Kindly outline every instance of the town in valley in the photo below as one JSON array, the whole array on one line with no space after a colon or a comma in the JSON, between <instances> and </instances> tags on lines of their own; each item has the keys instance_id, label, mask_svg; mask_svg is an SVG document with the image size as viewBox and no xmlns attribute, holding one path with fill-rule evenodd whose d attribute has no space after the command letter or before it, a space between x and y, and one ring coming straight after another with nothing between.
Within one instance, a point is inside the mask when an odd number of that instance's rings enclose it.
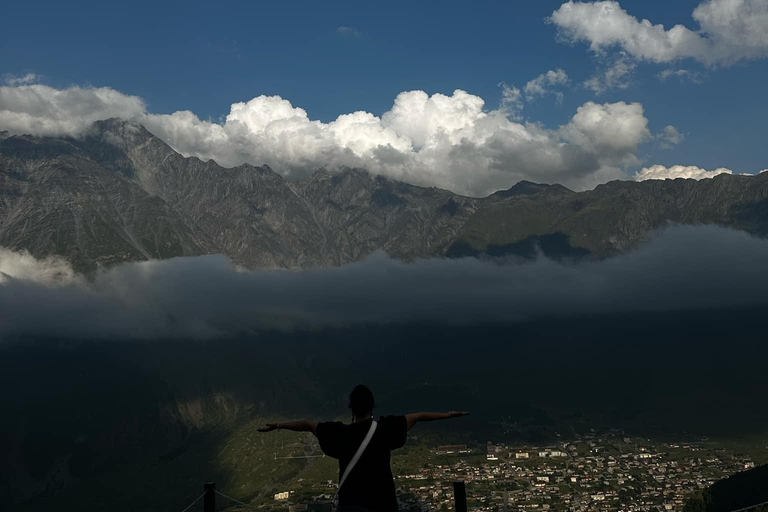
<instances>
[{"instance_id":1,"label":"town in valley","mask_svg":"<svg viewBox=\"0 0 768 512\"><path fill-rule=\"evenodd\" d=\"M436 445L403 455L393 454L393 467L401 510L443 512L454 509L454 482L463 482L466 490L469 511L619 511L623 512L682 511L687 497L729 475L756 467L751 457L716 445L705 438L694 441L676 442L626 436L623 432L614 430L603 433L594 432L578 436L572 440L538 446L495 443L489 440L486 445L470 446L462 444ZM262 505L266 508L294 512L323 510L335 491L335 481L331 474L327 481L313 481L307 478L299 478Z\"/></svg>"}]
</instances>

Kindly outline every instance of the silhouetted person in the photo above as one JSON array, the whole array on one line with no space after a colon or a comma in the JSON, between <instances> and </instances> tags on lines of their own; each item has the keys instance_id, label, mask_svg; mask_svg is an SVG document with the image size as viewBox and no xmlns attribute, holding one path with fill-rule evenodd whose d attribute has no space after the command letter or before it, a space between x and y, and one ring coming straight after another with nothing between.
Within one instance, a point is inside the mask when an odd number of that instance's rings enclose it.
<instances>
[{"instance_id":1,"label":"silhouetted person","mask_svg":"<svg viewBox=\"0 0 768 512\"><path fill-rule=\"evenodd\" d=\"M351 511L393 512L398 510L394 483L390 465L390 451L404 446L408 432L417 422L445 419L467 415L467 412L421 412L397 416L380 417L369 443L339 490L338 496L340 512ZM303 421L268 424L258 431L265 432L281 429L314 433L324 453L339 460L339 479L371 429L375 402L371 390L363 385L357 385L349 396L349 407L352 412L352 423Z\"/></svg>"}]
</instances>

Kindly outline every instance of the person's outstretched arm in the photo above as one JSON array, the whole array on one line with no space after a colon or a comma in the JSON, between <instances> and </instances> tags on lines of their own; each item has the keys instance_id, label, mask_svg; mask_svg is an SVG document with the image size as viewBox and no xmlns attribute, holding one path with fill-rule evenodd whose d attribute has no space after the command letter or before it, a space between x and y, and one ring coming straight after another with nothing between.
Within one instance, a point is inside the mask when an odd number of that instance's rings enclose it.
<instances>
[{"instance_id":1,"label":"person's outstretched arm","mask_svg":"<svg viewBox=\"0 0 768 512\"><path fill-rule=\"evenodd\" d=\"M407 414L405 415L408 431L418 422L423 421L432 421L453 418L463 416L469 414L469 412L464 412L452 411L450 412L445 412L441 413L437 412L420 412Z\"/></svg>"},{"instance_id":2,"label":"person's outstretched arm","mask_svg":"<svg viewBox=\"0 0 768 512\"><path fill-rule=\"evenodd\" d=\"M258 429L259 432L270 432L274 430L288 430L300 432L311 432L316 435L316 431L318 423L319 422L302 420L301 421L270 423L266 424L264 428Z\"/></svg>"}]
</instances>

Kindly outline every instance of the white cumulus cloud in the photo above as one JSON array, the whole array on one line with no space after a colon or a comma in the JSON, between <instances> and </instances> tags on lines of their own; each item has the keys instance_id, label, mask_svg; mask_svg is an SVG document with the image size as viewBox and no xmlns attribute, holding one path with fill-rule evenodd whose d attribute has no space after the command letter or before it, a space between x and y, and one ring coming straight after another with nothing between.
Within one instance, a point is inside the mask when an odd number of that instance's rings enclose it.
<instances>
[{"instance_id":1,"label":"white cumulus cloud","mask_svg":"<svg viewBox=\"0 0 768 512\"><path fill-rule=\"evenodd\" d=\"M675 126L671 125L664 126L664 131L656 136L662 140L662 148L669 149L674 146L681 143L685 138L685 134L681 133Z\"/></svg>"},{"instance_id":2,"label":"white cumulus cloud","mask_svg":"<svg viewBox=\"0 0 768 512\"><path fill-rule=\"evenodd\" d=\"M2 75L3 79L7 85L13 86L26 85L32 84L39 81L41 77L35 73L29 72L22 75L16 75L8 73Z\"/></svg>"},{"instance_id":3,"label":"white cumulus cloud","mask_svg":"<svg viewBox=\"0 0 768 512\"><path fill-rule=\"evenodd\" d=\"M676 78L681 82L688 80L696 84L699 84L703 81L701 73L695 72L685 69L667 69L658 73L657 76L661 81L665 81L670 78Z\"/></svg>"},{"instance_id":4,"label":"white cumulus cloud","mask_svg":"<svg viewBox=\"0 0 768 512\"><path fill-rule=\"evenodd\" d=\"M354 38L360 37L362 34L357 28L349 26L340 26L336 29L336 33L341 37Z\"/></svg>"},{"instance_id":5,"label":"white cumulus cloud","mask_svg":"<svg viewBox=\"0 0 768 512\"><path fill-rule=\"evenodd\" d=\"M37 135L77 135L83 133L94 121L115 117L132 120L139 119L145 113L145 104L139 97L127 95L108 87L92 88L71 87L66 89L56 89L45 85L36 84L32 85L10 86L0 86L0 130L6 130L12 133L25 133Z\"/></svg>"},{"instance_id":6,"label":"white cumulus cloud","mask_svg":"<svg viewBox=\"0 0 768 512\"><path fill-rule=\"evenodd\" d=\"M567 74L563 69L555 69L547 72L526 83L524 90L527 101L533 101L547 94L551 94L555 95L557 102L562 104L563 96L563 92L551 90L555 87L567 85L569 81Z\"/></svg>"},{"instance_id":7,"label":"white cumulus cloud","mask_svg":"<svg viewBox=\"0 0 768 512\"><path fill-rule=\"evenodd\" d=\"M764 58L768 56L768 3L764 0L706 0L693 10L693 18L700 25L700 30L692 30L681 24L676 25L667 30L663 25L653 23L647 19L639 20L624 10L617 1L576 2L570 0L554 11L549 20L558 27L560 37L571 42L587 42L593 51L600 53L617 46L636 59L664 63L691 58L707 65L730 65L743 60Z\"/></svg>"},{"instance_id":8,"label":"white cumulus cloud","mask_svg":"<svg viewBox=\"0 0 768 512\"><path fill-rule=\"evenodd\" d=\"M502 88L502 96L499 110L506 116L511 119L518 121L523 120L522 111L524 107L523 92L515 86L507 84L506 82L501 82L497 85Z\"/></svg>"},{"instance_id":9,"label":"white cumulus cloud","mask_svg":"<svg viewBox=\"0 0 768 512\"><path fill-rule=\"evenodd\" d=\"M600 104L589 102L580 107L570 123L561 129L562 136L570 142L601 156L604 162L609 162L614 165L633 164L638 162L635 154L639 144L651 138L651 133L641 104L620 102L609 104Z\"/></svg>"},{"instance_id":10,"label":"white cumulus cloud","mask_svg":"<svg viewBox=\"0 0 768 512\"><path fill-rule=\"evenodd\" d=\"M57 89L40 84L0 88L0 130L37 135L81 135L96 120L117 117L137 121L185 156L194 156L230 167L246 163L269 166L287 178L298 178L322 167L332 170L344 167L366 168L370 172L420 185L435 186L468 195L485 195L523 180L560 184L582 190L612 179L627 178L624 167L636 164L638 144L650 139L643 107L638 103L587 103L579 107L572 119L560 127L546 128L538 123L520 121L521 90L504 85L500 108L488 110L483 99L459 89L448 95L409 90L396 96L392 108L379 117L363 110L341 115L329 123L311 119L305 110L278 96L262 96L234 104L222 122L204 121L188 110L163 115L147 112L143 100L106 87Z\"/></svg>"},{"instance_id":11,"label":"white cumulus cloud","mask_svg":"<svg viewBox=\"0 0 768 512\"><path fill-rule=\"evenodd\" d=\"M636 67L636 63L625 55L621 55L615 59L610 66L600 71L584 82L584 86L599 95L605 92L616 89L626 89L631 85L632 77L634 71Z\"/></svg>"},{"instance_id":12,"label":"white cumulus cloud","mask_svg":"<svg viewBox=\"0 0 768 512\"><path fill-rule=\"evenodd\" d=\"M231 113L222 124L202 121L189 112L148 116L145 121L148 128L180 152L232 166L247 162L268 165L285 176L297 178L322 166L329 168L345 166L365 168L372 172L418 184L436 186L471 195L482 195L505 188L522 179L543 182L558 182L577 189L587 188L605 180L623 177L620 166L637 161L634 154L639 144L648 139L647 122L641 105L620 103L601 105L589 103L581 107L571 121L558 129L546 130L535 124L521 124L508 114L517 112L519 90L507 87L500 110L486 110L482 98L460 90L448 95L412 91L399 93L391 109L380 117L364 112L343 115L328 123L311 120L303 109L294 107L282 98L261 96L248 102L233 105Z\"/></svg>"},{"instance_id":13,"label":"white cumulus cloud","mask_svg":"<svg viewBox=\"0 0 768 512\"><path fill-rule=\"evenodd\" d=\"M712 178L720 174L733 174L732 170L725 168L720 168L710 171L694 166L690 166L676 165L669 167L657 164L647 168L644 168L635 175L635 181L674 179L680 178L701 180L700 179Z\"/></svg>"}]
</instances>

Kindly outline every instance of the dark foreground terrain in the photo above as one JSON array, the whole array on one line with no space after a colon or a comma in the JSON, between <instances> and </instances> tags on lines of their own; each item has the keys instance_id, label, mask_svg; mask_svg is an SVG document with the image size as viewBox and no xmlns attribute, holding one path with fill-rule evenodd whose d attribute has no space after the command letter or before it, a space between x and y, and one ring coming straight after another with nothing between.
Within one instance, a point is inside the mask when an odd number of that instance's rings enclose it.
<instances>
[{"instance_id":1,"label":"dark foreground terrain","mask_svg":"<svg viewBox=\"0 0 768 512\"><path fill-rule=\"evenodd\" d=\"M762 505L749 509L755 512L764 512L768 510L768 473L768 465L764 465L719 481L708 488L692 496L686 504L684 512L728 512L760 504Z\"/></svg>"},{"instance_id":2,"label":"dark foreground terrain","mask_svg":"<svg viewBox=\"0 0 768 512\"><path fill-rule=\"evenodd\" d=\"M766 444L768 420L765 327L762 310L741 310L537 321L518 325L492 325L448 328L420 325L267 334L201 343L180 341L143 343L42 341L20 340L0 348L0 406L1 500L15 510L181 510L207 480L250 499L275 493L281 481L328 472L329 459L274 459L280 454L318 454L310 439L257 435L254 428L268 419L304 417L347 419L346 394L355 383L366 382L378 396L377 415L421 409L466 409L474 413L463 422L424 429L409 445L455 442L482 444L490 438L510 442L541 442L568 438L592 428L615 428L658 439L706 436L731 440L744 448Z\"/></svg>"}]
</instances>

